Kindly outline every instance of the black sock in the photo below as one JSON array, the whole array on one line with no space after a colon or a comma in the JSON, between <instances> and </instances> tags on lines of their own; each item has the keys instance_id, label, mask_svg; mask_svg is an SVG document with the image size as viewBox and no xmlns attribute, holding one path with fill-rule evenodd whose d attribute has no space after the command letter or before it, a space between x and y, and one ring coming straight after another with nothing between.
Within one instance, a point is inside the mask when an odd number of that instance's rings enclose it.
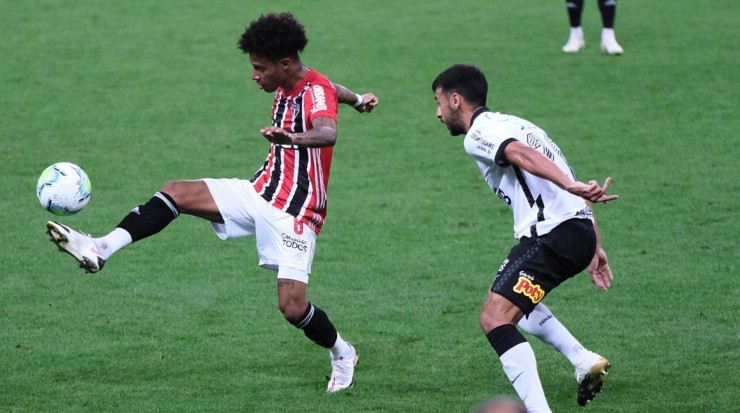
<instances>
[{"instance_id":1,"label":"black sock","mask_svg":"<svg viewBox=\"0 0 740 413\"><path fill-rule=\"evenodd\" d=\"M598 0L599 9L601 14L603 27L609 29L613 28L615 19L616 9L616 0Z\"/></svg>"},{"instance_id":2,"label":"black sock","mask_svg":"<svg viewBox=\"0 0 740 413\"><path fill-rule=\"evenodd\" d=\"M515 326L511 324L506 324L497 327L492 330L486 335L491 345L500 357L510 349L519 344L526 342L526 340L523 335L519 332Z\"/></svg>"},{"instance_id":3,"label":"black sock","mask_svg":"<svg viewBox=\"0 0 740 413\"><path fill-rule=\"evenodd\" d=\"M293 324L298 328L303 330L305 336L317 344L325 348L331 348L336 342L338 334L335 328L324 311L317 307L309 303L307 308L304 314L298 322Z\"/></svg>"},{"instance_id":4,"label":"black sock","mask_svg":"<svg viewBox=\"0 0 740 413\"><path fill-rule=\"evenodd\" d=\"M571 27L581 27L581 19L583 7L583 0L566 0L568 14ZM600 0L598 1L604 1Z\"/></svg>"},{"instance_id":5,"label":"black sock","mask_svg":"<svg viewBox=\"0 0 740 413\"><path fill-rule=\"evenodd\" d=\"M157 233L163 229L179 215L179 210L173 199L168 195L158 191L147 203L140 205L129 213L117 226L127 231L131 235L133 243L137 241Z\"/></svg>"}]
</instances>

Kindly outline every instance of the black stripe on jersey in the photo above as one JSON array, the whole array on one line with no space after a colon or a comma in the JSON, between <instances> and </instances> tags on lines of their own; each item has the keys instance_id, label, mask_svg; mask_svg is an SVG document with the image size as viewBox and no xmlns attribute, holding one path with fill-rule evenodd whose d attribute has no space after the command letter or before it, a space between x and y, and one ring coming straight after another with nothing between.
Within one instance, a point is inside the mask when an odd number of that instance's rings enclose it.
<instances>
[{"instance_id":1,"label":"black stripe on jersey","mask_svg":"<svg viewBox=\"0 0 740 413\"><path fill-rule=\"evenodd\" d=\"M290 203L286 212L294 217L300 214L308 194L307 188L309 188L308 166L309 156L309 149L305 147L299 147L296 150L298 154L298 178L296 184L296 188L295 192L289 201Z\"/></svg>"},{"instance_id":2,"label":"black stripe on jersey","mask_svg":"<svg viewBox=\"0 0 740 413\"><path fill-rule=\"evenodd\" d=\"M282 164L283 160L282 152L283 148L278 145L274 145L274 161L273 168L269 182L269 186L263 189L263 193L262 196L265 200L270 201L272 200L280 182L280 179L283 166Z\"/></svg>"},{"instance_id":3,"label":"black stripe on jersey","mask_svg":"<svg viewBox=\"0 0 740 413\"><path fill-rule=\"evenodd\" d=\"M512 166L518 181L523 191L528 202L530 207L537 205L538 211L537 218L538 222L544 221L544 210L545 206L543 201L541 195L540 195L535 199L528 185L521 169L516 166ZM530 231L532 236L537 236L536 225L531 225Z\"/></svg>"},{"instance_id":4,"label":"black stripe on jersey","mask_svg":"<svg viewBox=\"0 0 740 413\"><path fill-rule=\"evenodd\" d=\"M532 207L535 203L534 198L527 184L522 171L518 166L512 166L518 181L526 197L530 207Z\"/></svg>"},{"instance_id":5,"label":"black stripe on jersey","mask_svg":"<svg viewBox=\"0 0 740 413\"><path fill-rule=\"evenodd\" d=\"M505 140L500 144L498 148L494 158L494 162L498 165L502 167L506 167L511 165L510 164L504 155L504 151L507 146L513 142L518 141L513 137Z\"/></svg>"},{"instance_id":6,"label":"black stripe on jersey","mask_svg":"<svg viewBox=\"0 0 740 413\"><path fill-rule=\"evenodd\" d=\"M292 131L298 133L304 132L303 122L304 118L304 112L303 103L305 91L297 96L294 101L295 105L299 109L294 111L293 115L292 124Z\"/></svg>"},{"instance_id":7,"label":"black stripe on jersey","mask_svg":"<svg viewBox=\"0 0 740 413\"><path fill-rule=\"evenodd\" d=\"M273 115L273 126L282 127L283 118L284 118L287 106L287 98L279 98L277 103L275 112Z\"/></svg>"},{"instance_id":8,"label":"black stripe on jersey","mask_svg":"<svg viewBox=\"0 0 740 413\"><path fill-rule=\"evenodd\" d=\"M258 178L266 169L268 165L268 161L265 161L261 168L258 169L250 180L250 182L255 183Z\"/></svg>"}]
</instances>

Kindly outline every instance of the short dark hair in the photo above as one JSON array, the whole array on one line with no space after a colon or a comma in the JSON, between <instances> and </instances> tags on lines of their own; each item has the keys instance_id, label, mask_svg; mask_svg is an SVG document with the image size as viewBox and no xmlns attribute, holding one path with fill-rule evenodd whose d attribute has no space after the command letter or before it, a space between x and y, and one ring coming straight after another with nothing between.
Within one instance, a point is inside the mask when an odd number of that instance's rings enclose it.
<instances>
[{"instance_id":1,"label":"short dark hair","mask_svg":"<svg viewBox=\"0 0 740 413\"><path fill-rule=\"evenodd\" d=\"M257 19L251 22L239 39L238 46L245 54L253 54L274 61L287 57L297 57L304 49L308 42L303 25L298 22L291 13L273 13L262 15Z\"/></svg>"},{"instance_id":2,"label":"short dark hair","mask_svg":"<svg viewBox=\"0 0 740 413\"><path fill-rule=\"evenodd\" d=\"M468 102L482 106L486 105L488 86L485 76L480 69L471 65L455 64L439 74L432 84L432 91L436 91L439 87L445 93L457 93L464 97Z\"/></svg>"}]
</instances>

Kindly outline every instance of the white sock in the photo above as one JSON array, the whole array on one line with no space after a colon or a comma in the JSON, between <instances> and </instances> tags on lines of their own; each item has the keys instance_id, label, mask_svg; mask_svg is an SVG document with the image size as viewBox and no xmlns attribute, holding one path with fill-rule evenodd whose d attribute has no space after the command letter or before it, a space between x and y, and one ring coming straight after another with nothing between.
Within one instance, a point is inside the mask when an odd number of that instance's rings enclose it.
<instances>
[{"instance_id":1,"label":"white sock","mask_svg":"<svg viewBox=\"0 0 740 413\"><path fill-rule=\"evenodd\" d=\"M580 362L583 355L584 348L578 340L557 320L548 307L540 302L529 315L528 317L523 317L518 324L520 328L536 337L547 344L553 347L567 357L573 366Z\"/></svg>"},{"instance_id":2,"label":"white sock","mask_svg":"<svg viewBox=\"0 0 740 413\"><path fill-rule=\"evenodd\" d=\"M546 400L537 371L536 360L532 349L529 343L525 342L513 347L500 356L504 371L509 380L515 389L519 397L524 403L528 413L551 412Z\"/></svg>"},{"instance_id":3,"label":"white sock","mask_svg":"<svg viewBox=\"0 0 740 413\"><path fill-rule=\"evenodd\" d=\"M114 230L104 237L93 239L98 249L99 254L106 260L114 253L132 243L132 237L126 230L116 227Z\"/></svg>"},{"instance_id":4,"label":"white sock","mask_svg":"<svg viewBox=\"0 0 740 413\"><path fill-rule=\"evenodd\" d=\"M350 346L346 341L342 339L338 332L337 334L337 339L334 345L330 350L333 358L343 357L347 357L351 356L352 352L352 348Z\"/></svg>"},{"instance_id":5,"label":"white sock","mask_svg":"<svg viewBox=\"0 0 740 413\"><path fill-rule=\"evenodd\" d=\"M584 37L582 27L580 26L576 27L571 27L570 30L570 36L573 37Z\"/></svg>"},{"instance_id":6,"label":"white sock","mask_svg":"<svg viewBox=\"0 0 740 413\"><path fill-rule=\"evenodd\" d=\"M614 41L616 40L615 35L613 28L603 28L602 31L601 35L601 39L605 41L607 40Z\"/></svg>"}]
</instances>

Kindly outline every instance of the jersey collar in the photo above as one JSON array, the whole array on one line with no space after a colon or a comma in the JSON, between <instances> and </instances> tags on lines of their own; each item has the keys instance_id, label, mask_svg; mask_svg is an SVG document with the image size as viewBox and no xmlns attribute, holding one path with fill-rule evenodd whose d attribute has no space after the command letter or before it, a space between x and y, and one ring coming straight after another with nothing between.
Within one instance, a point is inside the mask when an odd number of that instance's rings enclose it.
<instances>
[{"instance_id":1,"label":"jersey collar","mask_svg":"<svg viewBox=\"0 0 740 413\"><path fill-rule=\"evenodd\" d=\"M490 109L484 106L482 106L475 110L471 118L470 125L472 126L473 123L476 118L481 114L485 112L490 112Z\"/></svg>"}]
</instances>

